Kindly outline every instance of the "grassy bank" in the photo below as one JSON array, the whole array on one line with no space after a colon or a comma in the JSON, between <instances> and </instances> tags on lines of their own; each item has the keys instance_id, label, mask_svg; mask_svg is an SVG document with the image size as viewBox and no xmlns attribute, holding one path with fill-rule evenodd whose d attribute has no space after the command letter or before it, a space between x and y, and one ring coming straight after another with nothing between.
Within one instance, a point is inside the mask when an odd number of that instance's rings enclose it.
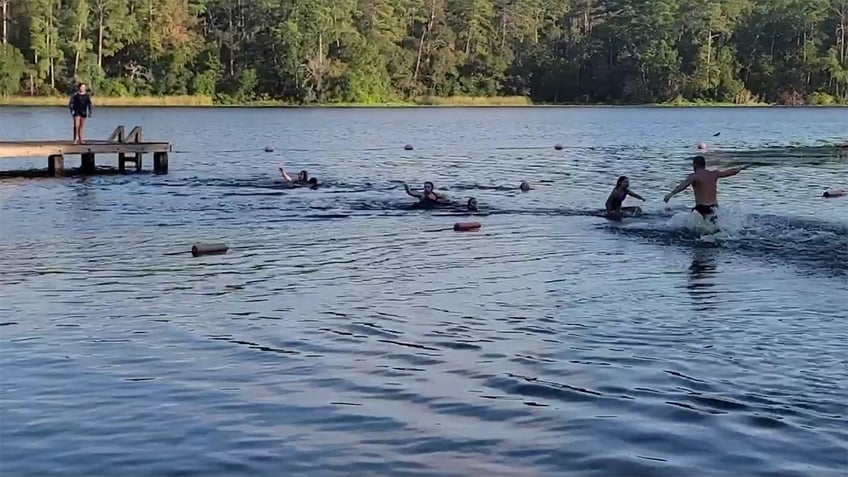
<instances>
[{"instance_id":1,"label":"grassy bank","mask_svg":"<svg viewBox=\"0 0 848 477\"><path fill-rule=\"evenodd\" d=\"M190 107L213 106L213 101L211 97L205 96L150 96L128 97L108 97L92 95L92 100L95 107L102 106L140 107L151 106ZM64 96L8 96L0 98L0 106L60 106L67 107L69 98Z\"/></svg>"},{"instance_id":2,"label":"grassy bank","mask_svg":"<svg viewBox=\"0 0 848 477\"><path fill-rule=\"evenodd\" d=\"M485 106L499 107L508 106L529 106L533 104L529 98L522 96L488 97L469 97L465 96L435 97L428 96L416 98L412 101L402 102L392 102L369 104L347 103L328 103L302 106L279 100L260 100L229 104L216 104L210 96L150 96L128 97L110 97L91 95L95 106L116 107L146 107L150 106L163 107L207 107L211 106L230 107L405 107L414 106L465 107L472 106L476 107ZM0 98L0 106L67 106L69 97L35 96L8 96Z\"/></svg>"},{"instance_id":3,"label":"grassy bank","mask_svg":"<svg viewBox=\"0 0 848 477\"><path fill-rule=\"evenodd\" d=\"M457 96L444 97L424 96L407 101L361 104L363 103L331 103L300 105L281 100L259 100L230 103L216 103L212 97L190 95L174 96L109 97L92 95L95 107L242 107L295 108L299 107L316 108L373 108L396 107L517 107L539 106L558 107L568 106L577 107L607 106L612 107L639 107L637 106L698 108L751 107L767 107L776 105L770 103L751 101L742 103L690 101L678 99L667 103L647 104L615 104L593 103L535 104L526 96L509 96L487 97ZM67 106L69 97L57 96L8 96L0 98L0 106ZM811 104L805 106L846 106L846 104L828 103L830 104Z\"/></svg>"}]
</instances>

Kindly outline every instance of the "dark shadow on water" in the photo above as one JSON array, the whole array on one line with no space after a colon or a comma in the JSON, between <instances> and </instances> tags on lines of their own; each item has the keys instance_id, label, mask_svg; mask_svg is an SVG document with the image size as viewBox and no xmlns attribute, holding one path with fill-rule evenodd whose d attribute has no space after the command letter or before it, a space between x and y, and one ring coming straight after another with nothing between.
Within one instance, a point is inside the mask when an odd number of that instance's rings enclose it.
<instances>
[{"instance_id":1,"label":"dark shadow on water","mask_svg":"<svg viewBox=\"0 0 848 477\"><path fill-rule=\"evenodd\" d=\"M707 239L690 230L669 228L666 217L652 217L628 226L603 224L598 227L610 232L643 240L652 243L692 249L696 254L691 272L700 275L711 273L708 251L712 249L729 253L733 252L768 263L783 263L795 266L809 273L828 277L839 276L848 276L848 226L837 223L808 219L801 219L762 214L746 215L744 227L725 234L720 233Z\"/></svg>"},{"instance_id":2,"label":"dark shadow on water","mask_svg":"<svg viewBox=\"0 0 848 477\"><path fill-rule=\"evenodd\" d=\"M719 295L715 288L714 279L718 272L717 265L717 257L722 251L715 247L695 246L693 249L693 255L692 262L689 268L688 281L686 287L689 295L692 299L695 311L704 312L716 311L716 302Z\"/></svg>"},{"instance_id":3,"label":"dark shadow on water","mask_svg":"<svg viewBox=\"0 0 848 477\"><path fill-rule=\"evenodd\" d=\"M125 175L152 175L157 174L150 170L137 171L133 169L122 172L118 168L109 166L97 166L96 170L92 173L83 172L80 168L64 168L62 175L51 176L47 169L37 169L37 168L17 170L6 170L0 171L0 179L28 178L32 179L43 178L61 179L70 178L96 176Z\"/></svg>"}]
</instances>

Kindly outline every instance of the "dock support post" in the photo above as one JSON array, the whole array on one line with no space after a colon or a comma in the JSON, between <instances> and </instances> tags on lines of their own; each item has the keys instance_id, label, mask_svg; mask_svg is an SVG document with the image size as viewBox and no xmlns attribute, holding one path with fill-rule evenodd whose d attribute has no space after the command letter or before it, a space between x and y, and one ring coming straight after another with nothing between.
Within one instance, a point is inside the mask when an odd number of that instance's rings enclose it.
<instances>
[{"instance_id":1,"label":"dock support post","mask_svg":"<svg viewBox=\"0 0 848 477\"><path fill-rule=\"evenodd\" d=\"M167 173L168 169L168 152L154 152L154 172L161 174Z\"/></svg>"},{"instance_id":2,"label":"dock support post","mask_svg":"<svg viewBox=\"0 0 848 477\"><path fill-rule=\"evenodd\" d=\"M93 173L95 170L95 157L94 153L83 153L81 159L81 170L85 173Z\"/></svg>"},{"instance_id":3,"label":"dock support post","mask_svg":"<svg viewBox=\"0 0 848 477\"><path fill-rule=\"evenodd\" d=\"M128 158L126 153L118 153L119 169L120 172L125 172L127 162L135 163L135 170L139 172L142 170L142 153L132 153Z\"/></svg>"},{"instance_id":4,"label":"dock support post","mask_svg":"<svg viewBox=\"0 0 848 477\"><path fill-rule=\"evenodd\" d=\"M64 166L64 159L63 155L52 155L48 157L48 175L52 176L61 175L63 174Z\"/></svg>"}]
</instances>

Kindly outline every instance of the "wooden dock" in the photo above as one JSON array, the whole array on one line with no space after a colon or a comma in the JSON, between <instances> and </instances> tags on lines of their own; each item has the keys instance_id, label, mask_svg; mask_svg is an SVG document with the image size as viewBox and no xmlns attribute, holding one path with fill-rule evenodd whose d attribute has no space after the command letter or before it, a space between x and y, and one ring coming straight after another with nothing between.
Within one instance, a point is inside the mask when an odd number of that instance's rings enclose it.
<instances>
[{"instance_id":1,"label":"wooden dock","mask_svg":"<svg viewBox=\"0 0 848 477\"><path fill-rule=\"evenodd\" d=\"M48 157L48 175L62 175L64 168L64 157L68 155L81 155L80 170L85 174L96 173L95 158L97 154L117 154L119 171L126 171L128 162L132 164L136 171L141 171L143 154L153 153L153 169L155 173L163 174L168 172L168 154L171 150L171 144L167 142L142 142L142 129L138 127L133 128L130 133L125 135L123 126L118 126L107 140L87 141L81 144L75 144L71 141L0 141L0 158L21 157Z\"/></svg>"}]
</instances>

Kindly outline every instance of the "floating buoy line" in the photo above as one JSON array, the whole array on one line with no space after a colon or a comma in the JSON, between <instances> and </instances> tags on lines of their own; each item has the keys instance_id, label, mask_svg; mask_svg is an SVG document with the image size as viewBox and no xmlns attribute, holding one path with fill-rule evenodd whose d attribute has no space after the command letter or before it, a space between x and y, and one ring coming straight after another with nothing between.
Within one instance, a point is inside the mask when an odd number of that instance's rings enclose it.
<instances>
[{"instance_id":1,"label":"floating buoy line","mask_svg":"<svg viewBox=\"0 0 848 477\"><path fill-rule=\"evenodd\" d=\"M210 154L251 153L298 152L347 152L351 151L362 152L369 152L398 150L411 151L415 150L414 146L409 143L399 148L394 146L351 149L325 149L317 148L313 149L299 148L275 148L271 146L260 148L237 149L215 150L187 150L177 149L169 152L176 154ZM494 150L541 150L553 148L555 150L560 151L566 149L562 144L558 143L552 146L519 146L497 147L491 148ZM570 149L586 149L586 147L580 146L567 148Z\"/></svg>"}]
</instances>

